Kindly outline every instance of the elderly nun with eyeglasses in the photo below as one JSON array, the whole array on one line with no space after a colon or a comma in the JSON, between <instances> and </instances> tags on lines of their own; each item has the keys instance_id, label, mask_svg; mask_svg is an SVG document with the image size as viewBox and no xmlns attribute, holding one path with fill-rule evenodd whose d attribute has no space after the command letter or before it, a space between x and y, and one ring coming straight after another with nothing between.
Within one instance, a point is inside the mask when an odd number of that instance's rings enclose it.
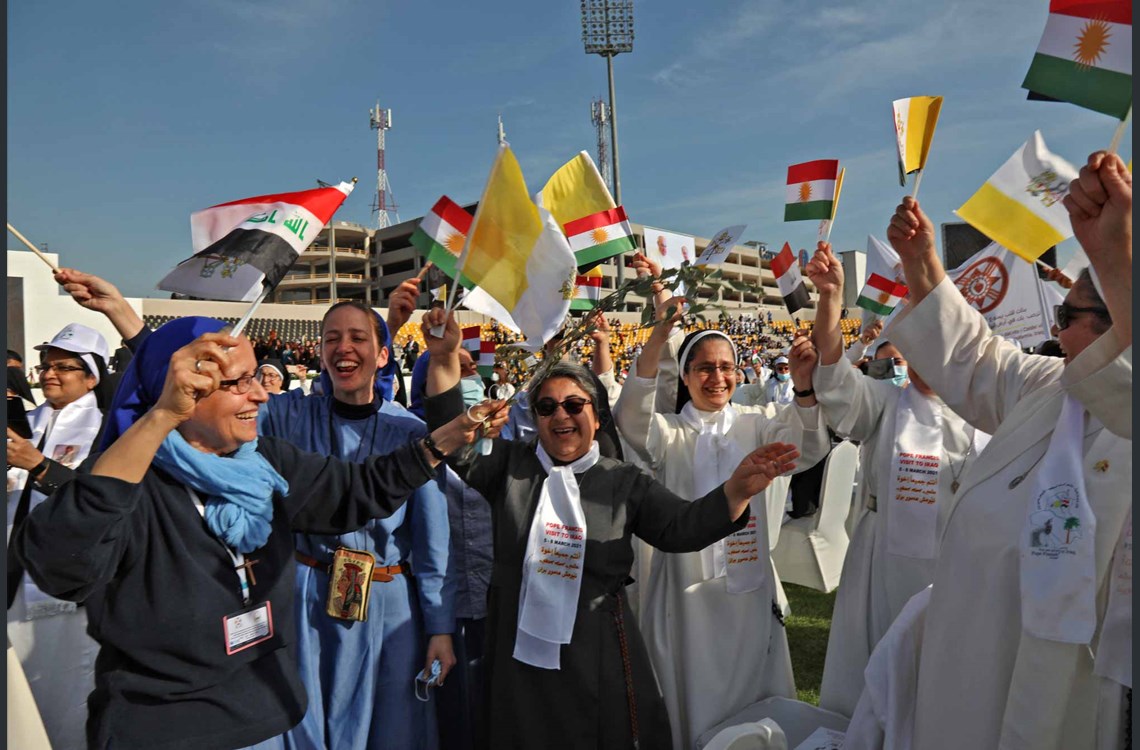
<instances>
[{"instance_id":1,"label":"elderly nun with eyeglasses","mask_svg":"<svg viewBox=\"0 0 1140 750\"><path fill-rule=\"evenodd\" d=\"M600 456L596 436L599 426L594 379L584 367L560 361L531 386L530 404L537 427L537 441L493 440L490 453L453 467L492 504L494 560L490 591L487 646L490 746L520 748L671 748L668 716L638 627L623 589L630 581L634 535L667 552L699 550L748 526L748 500L792 468L799 453L793 445L773 441L739 457L733 471L694 502L687 502L631 464ZM442 309L425 315L424 333L430 353L426 402L429 425L440 424L463 410L458 356L460 329ZM734 653L740 644L723 642L713 647ZM442 338L430 335L433 326L445 326Z\"/></svg>"},{"instance_id":2,"label":"elderly nun with eyeglasses","mask_svg":"<svg viewBox=\"0 0 1140 750\"><path fill-rule=\"evenodd\" d=\"M88 459L77 476L32 511L12 536L11 545L37 586L48 594L87 605L90 635L100 644L87 724L87 746L98 749L141 747L216 749L285 747L282 734L302 720L308 701L296 664L294 532L339 535L396 512L415 489L434 478L441 458L473 438L483 418L463 415L427 435L359 464L305 452L278 438L257 436L257 415L268 399L249 339L230 337L219 320L191 316L168 323L145 339L128 367L109 413L103 452ZM483 424L494 434L505 419ZM356 590L350 585L343 595L350 600Z\"/></svg>"},{"instance_id":3,"label":"elderly nun with eyeglasses","mask_svg":"<svg viewBox=\"0 0 1140 750\"><path fill-rule=\"evenodd\" d=\"M983 317L966 303L940 264L934 224L914 199L906 196L891 218L886 237L899 254L909 290L909 305L884 331L942 400L968 423L994 436L961 481L957 502L942 532L939 560L921 617L922 631L901 641L919 647L906 674L890 676L890 690L873 697L867 684L847 737L869 737L864 718L913 715L913 737L888 738L891 745L921 748L1123 748L1127 717L1125 693L1132 685L1131 516L1132 492L1132 176L1119 156L1098 152L1091 154L1063 200L1075 235L1092 264L1067 293L1056 325L1065 360L1029 354L990 331Z\"/></svg>"}]
</instances>

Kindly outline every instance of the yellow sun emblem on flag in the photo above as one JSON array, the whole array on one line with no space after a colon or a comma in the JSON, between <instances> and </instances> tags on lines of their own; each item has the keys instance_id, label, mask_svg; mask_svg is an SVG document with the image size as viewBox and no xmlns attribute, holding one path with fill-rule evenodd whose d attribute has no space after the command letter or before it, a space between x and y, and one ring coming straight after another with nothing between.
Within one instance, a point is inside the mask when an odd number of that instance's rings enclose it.
<instances>
[{"instance_id":1,"label":"yellow sun emblem on flag","mask_svg":"<svg viewBox=\"0 0 1140 750\"><path fill-rule=\"evenodd\" d=\"M465 240L465 236L456 232L448 235L442 243L447 250L453 255L458 256L461 254Z\"/></svg>"},{"instance_id":2,"label":"yellow sun emblem on flag","mask_svg":"<svg viewBox=\"0 0 1140 750\"><path fill-rule=\"evenodd\" d=\"M1082 67L1086 69L1096 64L1109 45L1109 39L1111 35L1110 26L1102 19L1090 19L1082 28L1074 45L1074 60Z\"/></svg>"},{"instance_id":3,"label":"yellow sun emblem on flag","mask_svg":"<svg viewBox=\"0 0 1140 750\"><path fill-rule=\"evenodd\" d=\"M885 305L891 298L891 294L888 292L880 292L877 301L881 304Z\"/></svg>"},{"instance_id":4,"label":"yellow sun emblem on flag","mask_svg":"<svg viewBox=\"0 0 1140 750\"><path fill-rule=\"evenodd\" d=\"M809 201L812 196L812 188L810 183L805 182L800 185L798 191L800 203Z\"/></svg>"},{"instance_id":5,"label":"yellow sun emblem on flag","mask_svg":"<svg viewBox=\"0 0 1140 750\"><path fill-rule=\"evenodd\" d=\"M592 230L591 235L592 241L596 244L602 244L608 241L609 237L605 228L601 227Z\"/></svg>"}]
</instances>

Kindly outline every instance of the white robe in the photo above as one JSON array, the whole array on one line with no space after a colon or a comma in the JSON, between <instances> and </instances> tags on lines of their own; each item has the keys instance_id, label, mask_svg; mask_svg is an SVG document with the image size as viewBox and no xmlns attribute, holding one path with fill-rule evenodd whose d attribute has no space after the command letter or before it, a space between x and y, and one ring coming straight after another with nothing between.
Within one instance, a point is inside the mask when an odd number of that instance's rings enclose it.
<instances>
[{"instance_id":1,"label":"white robe","mask_svg":"<svg viewBox=\"0 0 1140 750\"><path fill-rule=\"evenodd\" d=\"M753 501L757 519L761 559L768 559L768 573L760 590L730 596L723 576L704 580L701 553L654 553L642 594L641 626L670 717L675 748L690 748L700 734L747 706L769 696L795 697L794 684L786 635L771 610L779 585L770 563L770 549L778 532L789 480L781 476ZM694 500L693 463L697 433L676 414L654 412L656 381L630 376L613 413L623 435L652 468L659 480L680 496ZM737 407L738 417L727 437L749 451L776 440L796 444L802 455L796 466L806 469L826 455L830 444L819 407L771 406Z\"/></svg>"},{"instance_id":2,"label":"white robe","mask_svg":"<svg viewBox=\"0 0 1140 750\"><path fill-rule=\"evenodd\" d=\"M994 437L964 479L956 505L946 525L920 652L914 748L1090 748L1098 741L1097 703L1104 680L1094 675L1090 647L1035 639L1021 630L1019 544L1036 475L1058 419L1065 393L1075 396L1091 414L1083 436L1083 464L1088 501L1096 517L1095 548L1098 632L1106 602L1106 583L1113 553L1132 499L1131 420L1132 352L1109 330L1066 366L1060 359L1025 354L990 332L983 318L967 305L948 278L917 305L904 310L886 333L947 404L970 423Z\"/></svg>"},{"instance_id":3,"label":"white robe","mask_svg":"<svg viewBox=\"0 0 1140 750\"><path fill-rule=\"evenodd\" d=\"M81 749L86 747L87 697L94 688L94 663L100 646L87 634L87 617L85 608L58 602L58 608L67 610L26 621L28 596L50 607L51 599L37 590L25 574L8 615L7 624L8 638L21 663L53 747L57 750ZM53 409L46 401L27 415L33 432L32 443L37 446L46 429L52 427L42 451L49 459L67 453L70 467L75 469L88 454L98 434L102 419L94 393L88 393L60 410L52 424ZM8 473L7 533L10 538L14 514L29 472L13 468ZM47 498L34 489L30 500L32 509Z\"/></svg>"},{"instance_id":4,"label":"white robe","mask_svg":"<svg viewBox=\"0 0 1140 750\"><path fill-rule=\"evenodd\" d=\"M842 437L859 441L864 471L858 490L859 505L865 510L855 529L845 559L832 619L820 697L820 707L851 717L864 686L864 670L874 648L911 597L932 583L936 559L921 559L888 553L887 526L891 508L886 497L896 439L896 415L903 390L889 382L866 377L842 358L834 365L818 367L812 380L828 426ZM956 474L960 481L977 454L969 449L974 430L935 397L942 414L942 461L936 506L939 536L956 499L951 487Z\"/></svg>"}]
</instances>

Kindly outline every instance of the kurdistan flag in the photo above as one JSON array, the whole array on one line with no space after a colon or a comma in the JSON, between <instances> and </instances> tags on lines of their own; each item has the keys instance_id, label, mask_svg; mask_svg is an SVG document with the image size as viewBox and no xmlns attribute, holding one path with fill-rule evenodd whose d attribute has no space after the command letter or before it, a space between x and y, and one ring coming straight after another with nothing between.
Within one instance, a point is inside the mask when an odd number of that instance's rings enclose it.
<instances>
[{"instance_id":1,"label":"kurdistan flag","mask_svg":"<svg viewBox=\"0 0 1140 750\"><path fill-rule=\"evenodd\" d=\"M552 214L565 233L574 252L579 269L583 273L601 261L634 250L635 244L624 208L616 205L595 164L587 152L582 151L554 173L543 188L540 196L541 206Z\"/></svg>"},{"instance_id":2,"label":"kurdistan flag","mask_svg":"<svg viewBox=\"0 0 1140 750\"><path fill-rule=\"evenodd\" d=\"M815 220L830 220L833 216L839 165L838 160L817 160L790 166L787 172L786 201L784 221Z\"/></svg>"},{"instance_id":3,"label":"kurdistan flag","mask_svg":"<svg viewBox=\"0 0 1140 750\"><path fill-rule=\"evenodd\" d=\"M158 289L206 299L234 301L253 301L266 289L273 290L296 260L312 243L353 189L354 183L343 182L336 186L288 193L259 196L217 205L194 213L191 217L192 248L195 254L180 263L158 283Z\"/></svg>"},{"instance_id":4,"label":"kurdistan flag","mask_svg":"<svg viewBox=\"0 0 1140 750\"><path fill-rule=\"evenodd\" d=\"M916 96L893 101L893 110L898 156L900 185L905 186L906 176L925 167L943 99L942 97Z\"/></svg>"},{"instance_id":5,"label":"kurdistan flag","mask_svg":"<svg viewBox=\"0 0 1140 750\"><path fill-rule=\"evenodd\" d=\"M1132 103L1132 38L1132 3L1120 0L1052 0L1044 32L1022 87L1030 91L1030 98L1045 98L1069 102L1124 120Z\"/></svg>"},{"instance_id":6,"label":"kurdistan flag","mask_svg":"<svg viewBox=\"0 0 1140 750\"><path fill-rule=\"evenodd\" d=\"M1033 262L1047 250L1073 235L1069 214L1061 202L1069 190L1069 183L1078 176L1078 171L1065 160L1051 153L1046 147L1040 131L1035 131L1032 137L960 208L955 213L991 239L1029 262Z\"/></svg>"},{"instance_id":7,"label":"kurdistan flag","mask_svg":"<svg viewBox=\"0 0 1140 750\"><path fill-rule=\"evenodd\" d=\"M500 147L473 220L464 250L457 264L458 271L477 285L504 308L526 337L529 347L539 348L561 328L573 296L576 271L575 259L566 238L554 217L531 200L520 167L510 147L504 144Z\"/></svg>"},{"instance_id":8,"label":"kurdistan flag","mask_svg":"<svg viewBox=\"0 0 1140 750\"><path fill-rule=\"evenodd\" d=\"M882 316L888 316L908 293L907 287L883 276L872 273L860 293L856 302L857 306Z\"/></svg>"},{"instance_id":9,"label":"kurdistan flag","mask_svg":"<svg viewBox=\"0 0 1140 750\"><path fill-rule=\"evenodd\" d=\"M576 278L574 297L571 302L570 309L583 311L595 309L602 295L602 288L603 274L600 266L596 266L584 274L578 274Z\"/></svg>"},{"instance_id":10,"label":"kurdistan flag","mask_svg":"<svg viewBox=\"0 0 1140 750\"><path fill-rule=\"evenodd\" d=\"M409 240L425 259L433 263L451 279L455 279L456 261L461 253L472 219L471 214L446 196L442 196L424 217ZM467 280L462 280L463 285L469 289L472 285Z\"/></svg>"}]
</instances>

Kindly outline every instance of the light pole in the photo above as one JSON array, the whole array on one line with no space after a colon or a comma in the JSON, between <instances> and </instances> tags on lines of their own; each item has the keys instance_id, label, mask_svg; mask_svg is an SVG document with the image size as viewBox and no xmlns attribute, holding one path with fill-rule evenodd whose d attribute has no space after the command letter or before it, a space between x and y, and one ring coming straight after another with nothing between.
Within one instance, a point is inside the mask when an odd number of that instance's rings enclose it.
<instances>
[{"instance_id":1,"label":"light pole","mask_svg":"<svg viewBox=\"0 0 1140 750\"><path fill-rule=\"evenodd\" d=\"M609 90L614 199L618 206L622 204L621 196L616 102L613 69L613 57L618 54L632 51L634 35L633 0L581 0L582 32L584 46L586 54L597 54L606 58ZM624 259L618 258L617 263L617 284L622 284L624 277Z\"/></svg>"}]
</instances>

